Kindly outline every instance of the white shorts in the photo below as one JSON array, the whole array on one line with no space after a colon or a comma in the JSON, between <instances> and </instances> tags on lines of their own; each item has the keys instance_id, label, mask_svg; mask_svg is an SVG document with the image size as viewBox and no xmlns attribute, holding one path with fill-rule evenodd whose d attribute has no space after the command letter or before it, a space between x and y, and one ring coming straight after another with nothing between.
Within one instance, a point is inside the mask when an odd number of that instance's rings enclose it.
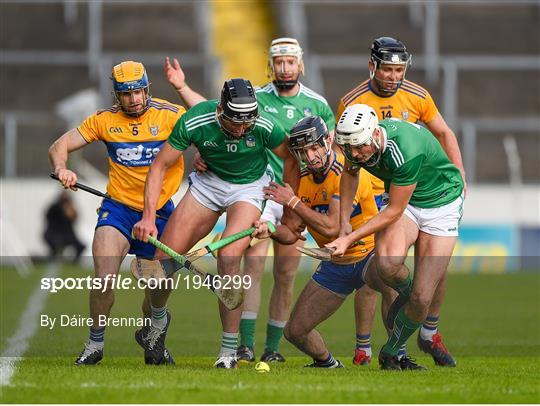
<instances>
[{"instance_id":1,"label":"white shorts","mask_svg":"<svg viewBox=\"0 0 540 406\"><path fill-rule=\"evenodd\" d=\"M226 211L228 207L237 202L243 201L255 205L262 213L264 206L264 198L263 187L268 185L272 179L267 172L259 179L251 183L245 184L237 184L228 182L221 179L212 172L208 170L202 173L192 172L189 177L189 189L194 198L204 206L214 211L221 213Z\"/></svg>"},{"instance_id":2,"label":"white shorts","mask_svg":"<svg viewBox=\"0 0 540 406\"><path fill-rule=\"evenodd\" d=\"M410 205L406 207L404 214L414 221L420 230L428 234L439 236L458 236L458 228L463 212L463 195L462 195L449 204L436 208L420 208Z\"/></svg>"},{"instance_id":3,"label":"white shorts","mask_svg":"<svg viewBox=\"0 0 540 406\"><path fill-rule=\"evenodd\" d=\"M279 204L276 202L271 200L267 200L266 205L264 209L260 219L264 221L268 221L272 222L275 226L280 225L283 214L283 209L284 211L283 205ZM302 236L307 237L308 233L307 227L301 234Z\"/></svg>"},{"instance_id":4,"label":"white shorts","mask_svg":"<svg viewBox=\"0 0 540 406\"><path fill-rule=\"evenodd\" d=\"M261 220L267 221L271 221L276 226L281 223L281 219L283 215L283 206L271 200L267 200L266 205L263 212L261 216Z\"/></svg>"}]
</instances>

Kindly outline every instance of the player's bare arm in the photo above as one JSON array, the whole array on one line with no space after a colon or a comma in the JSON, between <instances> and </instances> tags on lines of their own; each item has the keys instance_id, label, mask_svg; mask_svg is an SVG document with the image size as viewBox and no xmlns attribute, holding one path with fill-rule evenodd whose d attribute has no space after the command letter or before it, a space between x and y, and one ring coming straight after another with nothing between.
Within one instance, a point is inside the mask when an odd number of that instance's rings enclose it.
<instances>
[{"instance_id":1,"label":"player's bare arm","mask_svg":"<svg viewBox=\"0 0 540 406\"><path fill-rule=\"evenodd\" d=\"M351 232L350 217L355 196L359 181L359 171L357 167L352 166L350 162L346 161L340 182L340 197L339 236L345 236Z\"/></svg>"},{"instance_id":2,"label":"player's bare arm","mask_svg":"<svg viewBox=\"0 0 540 406\"><path fill-rule=\"evenodd\" d=\"M199 103L206 100L203 96L191 89L186 82L185 74L183 71L177 58L175 58L171 61L169 57L166 57L164 64L164 74L168 81L174 88L186 106L190 108Z\"/></svg>"},{"instance_id":3,"label":"player's bare arm","mask_svg":"<svg viewBox=\"0 0 540 406\"><path fill-rule=\"evenodd\" d=\"M48 152L49 161L54 173L58 176L59 180L65 188L72 187L77 181L77 175L72 171L67 168L68 156L70 152L77 150L87 145L87 141L82 136L78 129L74 128L65 133L52 144Z\"/></svg>"},{"instance_id":4,"label":"player's bare arm","mask_svg":"<svg viewBox=\"0 0 540 406\"><path fill-rule=\"evenodd\" d=\"M143 241L147 241L149 236L157 237L157 228L155 224L157 205L161 190L164 176L167 169L175 163L182 155L182 151L176 150L167 142L158 154L150 167L145 185L145 192L143 218L133 226L133 233L136 238Z\"/></svg>"},{"instance_id":5,"label":"player's bare arm","mask_svg":"<svg viewBox=\"0 0 540 406\"><path fill-rule=\"evenodd\" d=\"M284 161L283 182L287 183L291 186L294 191L298 191L299 181L299 164L297 160L289 151L285 140L282 144L272 150L274 153Z\"/></svg>"},{"instance_id":6,"label":"player's bare arm","mask_svg":"<svg viewBox=\"0 0 540 406\"><path fill-rule=\"evenodd\" d=\"M305 224L313 228L320 234L328 238L335 238L339 232L339 200L335 199L331 200L327 214L320 213L314 210L303 203L300 198L296 196L290 185L286 184L282 186L272 181L271 184L263 189L268 199L276 202L284 206L290 207L302 220Z\"/></svg>"},{"instance_id":7,"label":"player's bare arm","mask_svg":"<svg viewBox=\"0 0 540 406\"><path fill-rule=\"evenodd\" d=\"M404 186L398 186L391 183L389 194L389 203L385 210L382 211L349 235L341 237L330 243L325 246L329 248L336 248L333 255L342 256L353 242L357 241L368 235L373 234L387 227L399 219L402 215L408 204L416 186L415 184Z\"/></svg>"},{"instance_id":8,"label":"player's bare arm","mask_svg":"<svg viewBox=\"0 0 540 406\"><path fill-rule=\"evenodd\" d=\"M459 146L455 133L449 127L440 113L437 113L436 117L428 123L425 124L428 128L435 136L438 140L451 161L460 171L465 182L465 171Z\"/></svg>"}]
</instances>

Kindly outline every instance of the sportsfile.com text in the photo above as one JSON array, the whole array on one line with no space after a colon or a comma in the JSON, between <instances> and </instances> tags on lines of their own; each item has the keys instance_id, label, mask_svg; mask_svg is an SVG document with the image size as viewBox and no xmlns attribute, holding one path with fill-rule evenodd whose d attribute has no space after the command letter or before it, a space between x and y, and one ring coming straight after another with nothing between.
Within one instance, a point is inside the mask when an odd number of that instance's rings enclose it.
<instances>
[{"instance_id":1,"label":"sportsfile.com text","mask_svg":"<svg viewBox=\"0 0 540 406\"><path fill-rule=\"evenodd\" d=\"M117 275L107 275L103 278L91 277L69 277L65 278L53 277L45 277L41 278L40 289L48 291L51 293L56 293L62 290L97 290L103 292L109 289L118 289L122 290L137 289L200 289L202 288L227 290L232 289L249 289L251 286L251 275L246 275L222 276L216 275L211 278L208 276L204 278L198 275L185 275L175 279L171 278L161 279L152 278L135 280L130 277L125 277L121 274Z\"/></svg>"}]
</instances>

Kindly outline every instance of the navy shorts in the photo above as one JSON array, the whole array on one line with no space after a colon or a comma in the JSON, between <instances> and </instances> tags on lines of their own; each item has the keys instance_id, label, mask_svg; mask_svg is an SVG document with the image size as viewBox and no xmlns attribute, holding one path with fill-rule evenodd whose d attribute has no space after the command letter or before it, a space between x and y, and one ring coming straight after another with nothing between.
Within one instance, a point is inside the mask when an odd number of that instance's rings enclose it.
<instances>
[{"instance_id":1,"label":"navy shorts","mask_svg":"<svg viewBox=\"0 0 540 406\"><path fill-rule=\"evenodd\" d=\"M341 296L345 297L354 291L359 289L365 284L364 275L367 270L367 266L373 256L374 252L372 251L360 261L352 264L336 264L330 261L322 261L312 277L316 283Z\"/></svg>"},{"instance_id":2,"label":"navy shorts","mask_svg":"<svg viewBox=\"0 0 540 406\"><path fill-rule=\"evenodd\" d=\"M142 242L131 237L132 228L138 221L142 219L142 213L134 210L118 202L113 201L109 199L104 199L98 211L98 220L95 229L104 226L110 226L115 228L121 232L128 240L130 244L130 248L129 253L145 258L153 258L155 251L155 247L151 244ZM170 199L157 213L160 217L156 217L156 224L158 231L158 238L160 237L165 227L167 221L174 209L174 204Z\"/></svg>"}]
</instances>

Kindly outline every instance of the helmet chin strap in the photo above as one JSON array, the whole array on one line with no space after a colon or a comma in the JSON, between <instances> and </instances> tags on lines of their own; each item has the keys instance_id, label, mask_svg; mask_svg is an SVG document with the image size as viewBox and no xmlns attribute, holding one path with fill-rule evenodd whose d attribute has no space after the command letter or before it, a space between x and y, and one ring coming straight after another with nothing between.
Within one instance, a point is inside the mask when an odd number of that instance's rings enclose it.
<instances>
[{"instance_id":1,"label":"helmet chin strap","mask_svg":"<svg viewBox=\"0 0 540 406\"><path fill-rule=\"evenodd\" d=\"M375 71L380 68L380 63L375 63L374 61L375 66L375 70L369 70L370 79L374 81L378 92L382 94L388 95L392 95L398 90L402 83L405 79L406 67L405 68L402 79L399 81L392 81L380 79L375 76ZM388 84L396 85L395 89L389 90L386 89L381 85L386 83L390 83Z\"/></svg>"},{"instance_id":2,"label":"helmet chin strap","mask_svg":"<svg viewBox=\"0 0 540 406\"><path fill-rule=\"evenodd\" d=\"M325 148L325 152L324 156L320 157L323 162L323 164L320 169L310 167L310 171L311 170L316 173L321 175L325 173L329 170L330 157L332 152L332 150L329 145L327 139L324 139Z\"/></svg>"},{"instance_id":3,"label":"helmet chin strap","mask_svg":"<svg viewBox=\"0 0 540 406\"><path fill-rule=\"evenodd\" d=\"M276 87L281 90L289 90L293 88L298 82L298 79L294 80L278 81L276 78L273 82Z\"/></svg>"},{"instance_id":4,"label":"helmet chin strap","mask_svg":"<svg viewBox=\"0 0 540 406\"><path fill-rule=\"evenodd\" d=\"M299 81L300 75L303 74L303 65L301 65L297 76L295 79L287 80L279 80L273 66L272 67L272 71L274 79L273 82L276 87L281 90L289 90L296 86ZM282 61L281 66L282 72L285 72L285 63L283 62Z\"/></svg>"},{"instance_id":5,"label":"helmet chin strap","mask_svg":"<svg viewBox=\"0 0 540 406\"><path fill-rule=\"evenodd\" d=\"M378 136L372 136L372 144L375 146L376 150L372 155L365 163L365 165L370 167L374 166L379 162L382 155L381 141L380 137L382 137L382 132L380 128L381 127L376 127L376 131L378 132Z\"/></svg>"}]
</instances>

